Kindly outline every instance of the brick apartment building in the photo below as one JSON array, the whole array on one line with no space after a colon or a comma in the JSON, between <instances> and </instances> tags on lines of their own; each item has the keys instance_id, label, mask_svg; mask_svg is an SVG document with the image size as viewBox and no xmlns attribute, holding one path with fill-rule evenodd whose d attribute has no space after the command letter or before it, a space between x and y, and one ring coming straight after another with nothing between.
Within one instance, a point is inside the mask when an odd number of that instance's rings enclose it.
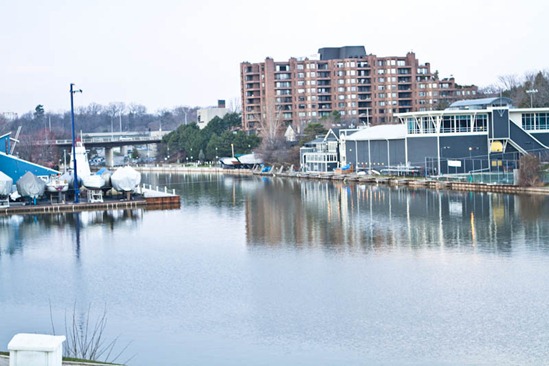
<instances>
[{"instance_id":1,"label":"brick apartment building","mask_svg":"<svg viewBox=\"0 0 549 366\"><path fill-rule=\"evenodd\" d=\"M309 58L291 58L287 61L275 61L271 58L266 58L264 62L258 63L243 62L240 66L241 77L242 120L244 130L251 132L261 130L263 121L274 118L281 122L281 127L292 125L298 132L308 123L330 117L336 110L340 114L341 120L353 124L380 124L393 122L393 114L400 113L442 109L454 101L476 97L478 87L474 86L459 86L452 77L439 79L437 73L431 71L430 63L420 64L414 53L410 52L404 57L380 57L371 54L367 55L364 46L347 46L338 48L321 48L317 56Z\"/></svg>"}]
</instances>

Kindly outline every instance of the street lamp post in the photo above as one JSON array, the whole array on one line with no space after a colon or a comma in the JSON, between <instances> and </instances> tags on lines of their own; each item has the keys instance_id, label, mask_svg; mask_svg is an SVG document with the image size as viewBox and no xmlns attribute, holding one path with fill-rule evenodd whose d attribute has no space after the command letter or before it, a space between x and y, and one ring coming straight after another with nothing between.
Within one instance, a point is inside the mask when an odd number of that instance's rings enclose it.
<instances>
[{"instance_id":1,"label":"street lamp post","mask_svg":"<svg viewBox=\"0 0 549 366\"><path fill-rule=\"evenodd\" d=\"M73 167L74 171L74 180L73 184L74 186L74 203L79 203L79 187L77 171L77 163L75 147L76 138L75 135L74 109L73 94L79 92L81 93L82 91L81 89L75 90L73 89L74 85L72 82L70 85L70 93L71 113L71 117L72 139Z\"/></svg>"},{"instance_id":2,"label":"street lamp post","mask_svg":"<svg viewBox=\"0 0 549 366\"><path fill-rule=\"evenodd\" d=\"M539 91L536 89L528 89L530 90L526 90L526 93L530 95L531 108L533 108L533 94L537 93Z\"/></svg>"}]
</instances>

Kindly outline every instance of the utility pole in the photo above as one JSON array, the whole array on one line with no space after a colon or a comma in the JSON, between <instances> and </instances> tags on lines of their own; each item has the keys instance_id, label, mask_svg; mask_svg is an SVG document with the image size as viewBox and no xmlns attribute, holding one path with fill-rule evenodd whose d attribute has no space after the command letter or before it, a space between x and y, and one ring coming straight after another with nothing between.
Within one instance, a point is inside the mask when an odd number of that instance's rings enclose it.
<instances>
[{"instance_id":1,"label":"utility pole","mask_svg":"<svg viewBox=\"0 0 549 366\"><path fill-rule=\"evenodd\" d=\"M75 147L76 143L75 131L74 114L74 110L73 95L78 92L82 93L82 89L73 90L74 85L72 82L70 85L70 92L71 114L72 140L72 146L74 177L74 183L73 181L74 189L74 203L79 203L79 185L77 171L77 163Z\"/></svg>"},{"instance_id":2,"label":"utility pole","mask_svg":"<svg viewBox=\"0 0 549 366\"><path fill-rule=\"evenodd\" d=\"M530 90L526 90L526 93L530 95L531 108L533 108L533 94L537 93L539 91L536 89L528 89Z\"/></svg>"}]
</instances>

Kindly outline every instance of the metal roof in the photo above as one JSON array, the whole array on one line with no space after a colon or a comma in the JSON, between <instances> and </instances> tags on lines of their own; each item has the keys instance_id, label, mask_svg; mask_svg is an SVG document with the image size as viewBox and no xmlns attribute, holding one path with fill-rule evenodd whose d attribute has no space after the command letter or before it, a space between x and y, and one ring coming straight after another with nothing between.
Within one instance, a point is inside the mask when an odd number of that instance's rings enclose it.
<instances>
[{"instance_id":1,"label":"metal roof","mask_svg":"<svg viewBox=\"0 0 549 366\"><path fill-rule=\"evenodd\" d=\"M348 141L350 140L355 141L380 140L388 140L405 139L407 131L406 125L402 124L388 124L386 125L379 125L362 129L357 132L350 135L345 139Z\"/></svg>"},{"instance_id":2,"label":"metal roof","mask_svg":"<svg viewBox=\"0 0 549 366\"><path fill-rule=\"evenodd\" d=\"M472 107L476 108L485 109L489 106L511 106L513 101L509 98L503 97L493 97L491 98L484 98L478 99L462 100L452 103L448 109L472 109Z\"/></svg>"}]
</instances>

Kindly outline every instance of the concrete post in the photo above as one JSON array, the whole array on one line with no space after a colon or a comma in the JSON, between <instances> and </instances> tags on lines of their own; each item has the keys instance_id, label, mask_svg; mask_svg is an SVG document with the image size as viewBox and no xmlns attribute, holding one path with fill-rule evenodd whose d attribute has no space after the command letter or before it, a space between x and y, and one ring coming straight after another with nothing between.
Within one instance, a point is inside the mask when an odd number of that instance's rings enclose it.
<instances>
[{"instance_id":1,"label":"concrete post","mask_svg":"<svg viewBox=\"0 0 549 366\"><path fill-rule=\"evenodd\" d=\"M112 167L114 166L113 149L111 148L105 148L105 162L107 167Z\"/></svg>"},{"instance_id":2,"label":"concrete post","mask_svg":"<svg viewBox=\"0 0 549 366\"><path fill-rule=\"evenodd\" d=\"M38 334L31 334L21 333L14 336L7 346L10 353L10 366L62 366L62 343L66 340L65 336L57 336Z\"/></svg>"}]
</instances>

